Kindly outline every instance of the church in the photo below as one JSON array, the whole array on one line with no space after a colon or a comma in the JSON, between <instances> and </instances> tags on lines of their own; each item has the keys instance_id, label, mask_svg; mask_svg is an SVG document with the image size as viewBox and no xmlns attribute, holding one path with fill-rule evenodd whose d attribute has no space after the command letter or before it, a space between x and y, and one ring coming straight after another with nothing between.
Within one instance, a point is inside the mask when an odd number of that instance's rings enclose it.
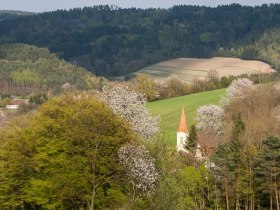
<instances>
[{"instance_id":1,"label":"church","mask_svg":"<svg viewBox=\"0 0 280 210\"><path fill-rule=\"evenodd\" d=\"M188 135L188 131L186 121L184 108L183 107L181 114L179 125L177 132L177 151L182 151L186 152L186 149L184 148L186 143L186 140Z\"/></svg>"},{"instance_id":2,"label":"church","mask_svg":"<svg viewBox=\"0 0 280 210\"><path fill-rule=\"evenodd\" d=\"M180 120L179 122L179 126L177 132L177 142L176 147L178 152L182 152L189 153L189 151L185 149L185 145L188 137L188 130L186 122L185 111L183 107L181 114ZM200 148L200 146L198 143L197 148L195 151L195 156L197 159L201 159L203 158L202 155Z\"/></svg>"}]
</instances>

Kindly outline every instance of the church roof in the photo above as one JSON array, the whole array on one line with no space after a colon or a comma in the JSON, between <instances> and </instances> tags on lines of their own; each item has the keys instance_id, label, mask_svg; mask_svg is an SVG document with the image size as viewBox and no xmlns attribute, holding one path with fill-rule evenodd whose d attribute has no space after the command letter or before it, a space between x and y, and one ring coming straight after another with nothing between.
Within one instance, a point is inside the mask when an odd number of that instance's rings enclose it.
<instances>
[{"instance_id":1,"label":"church roof","mask_svg":"<svg viewBox=\"0 0 280 210\"><path fill-rule=\"evenodd\" d=\"M184 108L182 110L180 122L179 127L177 132L183 132L187 133L188 131L186 123L185 115Z\"/></svg>"}]
</instances>

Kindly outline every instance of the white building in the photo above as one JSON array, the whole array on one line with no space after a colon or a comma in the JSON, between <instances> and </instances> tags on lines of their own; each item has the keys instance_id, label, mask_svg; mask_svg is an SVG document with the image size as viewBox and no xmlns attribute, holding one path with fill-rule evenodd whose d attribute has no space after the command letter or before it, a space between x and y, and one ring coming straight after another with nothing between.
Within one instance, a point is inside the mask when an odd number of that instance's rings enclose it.
<instances>
[{"instance_id":1,"label":"white building","mask_svg":"<svg viewBox=\"0 0 280 210\"><path fill-rule=\"evenodd\" d=\"M182 151L186 152L186 149L184 147L186 143L186 140L188 135L188 131L186 123L184 108L182 110L181 117L178 130L177 131L177 149L178 151Z\"/></svg>"},{"instance_id":2,"label":"white building","mask_svg":"<svg viewBox=\"0 0 280 210\"><path fill-rule=\"evenodd\" d=\"M28 100L26 99L12 99L8 105L6 105L6 109L14 110L19 108L19 106L24 104L28 104Z\"/></svg>"},{"instance_id":3,"label":"white building","mask_svg":"<svg viewBox=\"0 0 280 210\"><path fill-rule=\"evenodd\" d=\"M189 151L185 149L185 145L188 137L188 129L187 127L185 115L184 109L183 107L179 124L179 127L177 131L177 147L176 145L177 151L181 151L187 153L189 153ZM201 151L199 143L195 151L195 157L198 159L203 159L203 157Z\"/></svg>"}]
</instances>

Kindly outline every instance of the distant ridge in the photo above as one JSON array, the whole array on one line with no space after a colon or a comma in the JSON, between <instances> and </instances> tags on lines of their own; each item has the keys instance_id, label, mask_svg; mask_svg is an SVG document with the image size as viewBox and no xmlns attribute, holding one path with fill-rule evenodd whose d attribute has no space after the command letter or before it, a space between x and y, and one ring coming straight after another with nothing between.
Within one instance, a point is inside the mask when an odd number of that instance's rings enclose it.
<instances>
[{"instance_id":1,"label":"distant ridge","mask_svg":"<svg viewBox=\"0 0 280 210\"><path fill-rule=\"evenodd\" d=\"M280 28L280 4L274 4L251 7L236 4L212 8L199 6L175 6L169 9L140 9L134 8L124 9L108 6L98 6L46 12L33 15L18 16L16 11L9 14L17 18L10 18L4 17L5 21L0 21L0 43L24 43L46 48L65 60L83 67L95 74L109 77L125 75L159 62L176 58L185 57L208 58L214 56L219 52L219 56L226 56L236 50L236 57L265 60L275 67L279 64L278 53L279 42L272 36L265 40L275 40L272 46L268 49L262 46L256 48L255 44L261 37L265 38L268 31ZM265 54L261 52L264 48L267 52L275 49L275 52ZM271 57L275 57L276 62L271 62Z\"/></svg>"},{"instance_id":2,"label":"distant ridge","mask_svg":"<svg viewBox=\"0 0 280 210\"><path fill-rule=\"evenodd\" d=\"M23 11L15 10L0 10L0 22L2 22L2 21L11 19L23 16L34 15L38 13L36 13Z\"/></svg>"}]
</instances>

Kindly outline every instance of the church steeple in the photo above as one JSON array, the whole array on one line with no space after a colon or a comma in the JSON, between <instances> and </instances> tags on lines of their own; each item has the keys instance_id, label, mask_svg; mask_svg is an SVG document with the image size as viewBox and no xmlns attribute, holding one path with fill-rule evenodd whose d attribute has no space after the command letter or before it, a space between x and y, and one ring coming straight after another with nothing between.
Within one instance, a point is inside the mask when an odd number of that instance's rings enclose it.
<instances>
[{"instance_id":1,"label":"church steeple","mask_svg":"<svg viewBox=\"0 0 280 210\"><path fill-rule=\"evenodd\" d=\"M185 115L184 108L182 110L180 122L179 127L177 132L182 132L187 133L188 131L186 123Z\"/></svg>"},{"instance_id":2,"label":"church steeple","mask_svg":"<svg viewBox=\"0 0 280 210\"><path fill-rule=\"evenodd\" d=\"M181 114L181 116L179 126L177 132L177 150L180 151L186 151L184 147L184 145L185 145L188 134L188 130L187 128L185 114L184 109L183 107Z\"/></svg>"}]
</instances>

